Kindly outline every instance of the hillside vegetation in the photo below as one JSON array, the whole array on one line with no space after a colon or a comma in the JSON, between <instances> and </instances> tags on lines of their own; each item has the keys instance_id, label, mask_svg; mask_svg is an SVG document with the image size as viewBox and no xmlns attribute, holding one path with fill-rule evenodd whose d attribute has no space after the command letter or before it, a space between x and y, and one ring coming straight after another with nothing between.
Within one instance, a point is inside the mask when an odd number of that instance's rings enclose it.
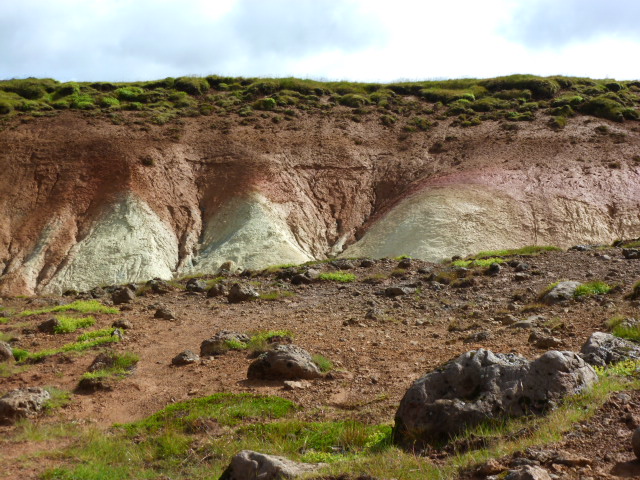
<instances>
[{"instance_id":1,"label":"hillside vegetation","mask_svg":"<svg viewBox=\"0 0 640 480\"><path fill-rule=\"evenodd\" d=\"M205 77L183 77L143 82L118 83L98 82L61 82L51 79L16 79L0 81L0 119L16 115L46 116L61 110L73 109L110 117L117 123L120 111L137 111L144 120L161 125L182 116L239 114L250 122L252 117L269 111L279 114L271 118L276 122L287 116L294 116L301 110L323 113L337 106L352 107L355 121L362 114L377 112L383 124L391 126L397 122L399 116L411 117L404 128L408 130L428 130L434 121L456 116L455 124L462 127L478 125L484 120L532 121L537 115L549 116L549 127L563 129L569 118L579 113L621 122L640 118L637 108L640 101L640 81L620 81L554 76L514 75L489 79L466 79L379 84L375 83L325 82L292 78L238 78L212 75Z\"/></svg>"}]
</instances>

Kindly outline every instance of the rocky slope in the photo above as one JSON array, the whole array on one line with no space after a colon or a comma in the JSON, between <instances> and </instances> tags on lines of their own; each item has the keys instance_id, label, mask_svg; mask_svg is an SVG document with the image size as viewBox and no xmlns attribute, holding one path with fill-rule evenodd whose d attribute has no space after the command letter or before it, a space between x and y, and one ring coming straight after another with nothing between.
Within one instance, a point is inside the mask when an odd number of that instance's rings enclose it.
<instances>
[{"instance_id":1,"label":"rocky slope","mask_svg":"<svg viewBox=\"0 0 640 480\"><path fill-rule=\"evenodd\" d=\"M117 123L105 117L70 111L49 117L5 120L0 136L0 294L60 293L68 289L84 291L96 286L214 272L227 260L241 268L255 269L275 264L296 263L335 255L379 257L405 255L432 261L486 249L552 244L604 243L640 235L640 136L636 122L617 123L589 117L576 117L560 132L549 127L545 116L530 122L485 121L469 129L453 126L454 119L442 118L427 131L408 131L399 125L384 126L377 114L354 115L352 108L337 106L328 114L300 112L284 119L266 113L248 120L236 115L214 115L186 118L158 126L139 120L135 113L123 113Z\"/></svg>"}]
</instances>

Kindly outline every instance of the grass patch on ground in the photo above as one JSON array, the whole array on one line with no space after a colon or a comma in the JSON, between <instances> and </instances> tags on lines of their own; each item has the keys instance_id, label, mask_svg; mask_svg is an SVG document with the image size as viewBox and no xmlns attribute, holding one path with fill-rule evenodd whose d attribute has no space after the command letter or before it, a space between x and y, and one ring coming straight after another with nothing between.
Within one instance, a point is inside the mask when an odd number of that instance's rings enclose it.
<instances>
[{"instance_id":1,"label":"grass patch on ground","mask_svg":"<svg viewBox=\"0 0 640 480\"><path fill-rule=\"evenodd\" d=\"M294 292L285 290L283 291L273 291L259 295L259 299L269 301L273 301L294 296Z\"/></svg>"},{"instance_id":2,"label":"grass patch on ground","mask_svg":"<svg viewBox=\"0 0 640 480\"><path fill-rule=\"evenodd\" d=\"M500 263L505 263L505 259L498 257L489 257L487 258L481 258L473 260L457 260L452 262L453 266L466 268L471 267L487 267L495 263L502 264Z\"/></svg>"},{"instance_id":3,"label":"grass patch on ground","mask_svg":"<svg viewBox=\"0 0 640 480\"><path fill-rule=\"evenodd\" d=\"M107 328L83 334L79 336L76 342L64 345L60 347L52 349L48 349L33 353L20 349L14 349L13 353L16 361L25 362L37 362L47 357L61 353L80 352L103 345L119 341L119 336L113 335L115 328Z\"/></svg>"},{"instance_id":4,"label":"grass patch on ground","mask_svg":"<svg viewBox=\"0 0 640 480\"><path fill-rule=\"evenodd\" d=\"M10 318L8 317L0 317L0 324L7 324L9 322Z\"/></svg>"},{"instance_id":5,"label":"grass patch on ground","mask_svg":"<svg viewBox=\"0 0 640 480\"><path fill-rule=\"evenodd\" d=\"M313 362L317 365L321 372L324 373L331 371L334 367L332 361L323 356L319 354L314 354L312 357Z\"/></svg>"},{"instance_id":6,"label":"grass patch on ground","mask_svg":"<svg viewBox=\"0 0 640 480\"><path fill-rule=\"evenodd\" d=\"M112 314L119 313L119 309L112 307L108 307L96 300L79 300L69 304L56 306L35 310L27 310L20 313L21 316L29 316L47 313L51 313L73 311L84 314L97 313L101 313Z\"/></svg>"},{"instance_id":7,"label":"grass patch on ground","mask_svg":"<svg viewBox=\"0 0 640 480\"><path fill-rule=\"evenodd\" d=\"M519 255L522 256L532 256L537 255L543 252L552 251L562 251L561 248L553 246L526 246L518 249L508 249L500 250L482 251L472 256L468 257L470 259L480 259L490 257L502 257Z\"/></svg>"},{"instance_id":8,"label":"grass patch on ground","mask_svg":"<svg viewBox=\"0 0 640 480\"><path fill-rule=\"evenodd\" d=\"M44 407L45 411L50 412L56 409L66 406L70 402L71 398L71 393L65 390L60 389L56 387L49 386L44 389L50 394L51 398L46 402Z\"/></svg>"},{"instance_id":9,"label":"grass patch on ground","mask_svg":"<svg viewBox=\"0 0 640 480\"><path fill-rule=\"evenodd\" d=\"M574 297L588 296L593 295L603 295L609 293L613 288L612 286L602 281L597 280L590 282L578 286L574 294Z\"/></svg>"},{"instance_id":10,"label":"grass patch on ground","mask_svg":"<svg viewBox=\"0 0 640 480\"><path fill-rule=\"evenodd\" d=\"M114 363L108 368L97 370L93 372L87 372L82 375L82 379L86 379L91 380L95 379L118 378L122 378L131 373L131 371L140 360L139 356L130 352L119 353L109 352L108 354Z\"/></svg>"},{"instance_id":11,"label":"grass patch on ground","mask_svg":"<svg viewBox=\"0 0 640 480\"><path fill-rule=\"evenodd\" d=\"M250 339L247 343L237 340L228 340L224 343L229 350L249 350L254 353L259 353L267 351L269 349L276 339L284 339L293 340L294 336L290 330L274 330L272 331L261 331L250 334Z\"/></svg>"},{"instance_id":12,"label":"grass patch on ground","mask_svg":"<svg viewBox=\"0 0 640 480\"><path fill-rule=\"evenodd\" d=\"M87 317L78 318L60 315L55 317L61 324L54 328L54 333L59 334L67 333L71 333L77 330L77 329L89 327L95 325L95 318L91 316Z\"/></svg>"},{"instance_id":13,"label":"grass patch on ground","mask_svg":"<svg viewBox=\"0 0 640 480\"><path fill-rule=\"evenodd\" d=\"M0 364L0 378L7 378L12 376L23 372L29 368L24 365L17 365L13 363L4 362Z\"/></svg>"},{"instance_id":14,"label":"grass patch on ground","mask_svg":"<svg viewBox=\"0 0 640 480\"><path fill-rule=\"evenodd\" d=\"M356 281L356 277L353 273L339 272L328 272L326 273L322 273L318 275L318 279L322 281L328 281L342 283L348 283Z\"/></svg>"}]
</instances>

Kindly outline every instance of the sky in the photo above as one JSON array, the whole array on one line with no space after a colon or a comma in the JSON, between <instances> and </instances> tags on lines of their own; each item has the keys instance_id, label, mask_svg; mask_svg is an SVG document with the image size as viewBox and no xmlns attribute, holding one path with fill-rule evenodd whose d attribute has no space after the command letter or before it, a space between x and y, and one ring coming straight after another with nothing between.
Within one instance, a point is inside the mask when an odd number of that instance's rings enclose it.
<instances>
[{"instance_id":1,"label":"sky","mask_svg":"<svg viewBox=\"0 0 640 480\"><path fill-rule=\"evenodd\" d=\"M453 78L483 78L519 73L625 79L640 79L640 0L186 0L4 0L0 15L0 78L48 77L63 81L138 81L190 75L216 75L254 77L285 77L380 82Z\"/></svg>"}]
</instances>

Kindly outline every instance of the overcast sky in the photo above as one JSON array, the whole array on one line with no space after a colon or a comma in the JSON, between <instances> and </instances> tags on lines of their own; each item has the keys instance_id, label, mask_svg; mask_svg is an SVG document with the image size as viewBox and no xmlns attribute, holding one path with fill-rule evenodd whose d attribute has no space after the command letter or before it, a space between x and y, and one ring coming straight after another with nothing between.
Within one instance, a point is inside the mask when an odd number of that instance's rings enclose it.
<instances>
[{"instance_id":1,"label":"overcast sky","mask_svg":"<svg viewBox=\"0 0 640 480\"><path fill-rule=\"evenodd\" d=\"M467 77L489 77L514 73L559 74L597 78L640 79L640 0L216 0L4 0L0 14L0 79L19 78L30 76L83 81L134 81L185 75L284 76L337 80L382 81Z\"/></svg>"}]
</instances>

